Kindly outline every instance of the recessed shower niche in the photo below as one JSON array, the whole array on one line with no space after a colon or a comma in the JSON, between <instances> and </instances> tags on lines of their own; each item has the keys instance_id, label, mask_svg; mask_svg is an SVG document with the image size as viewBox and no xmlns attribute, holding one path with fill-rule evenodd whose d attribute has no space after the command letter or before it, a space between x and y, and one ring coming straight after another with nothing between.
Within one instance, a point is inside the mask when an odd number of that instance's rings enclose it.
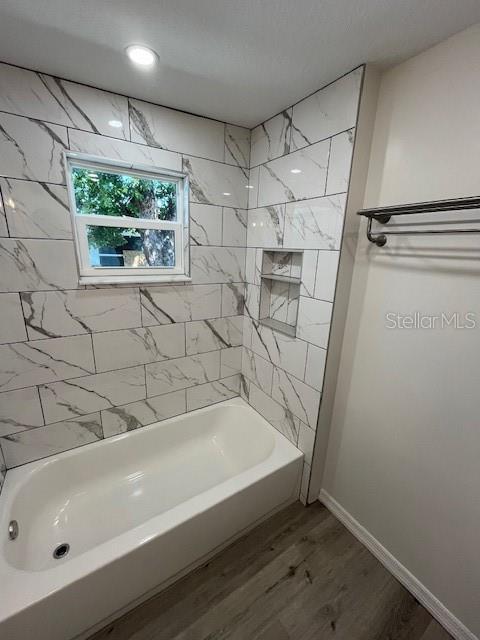
<instances>
[{"instance_id":1,"label":"recessed shower niche","mask_svg":"<svg viewBox=\"0 0 480 640\"><path fill-rule=\"evenodd\" d=\"M292 337L296 337L296 330L302 271L303 251L299 250L267 250L263 250L262 261L260 303L260 323Z\"/></svg>"}]
</instances>

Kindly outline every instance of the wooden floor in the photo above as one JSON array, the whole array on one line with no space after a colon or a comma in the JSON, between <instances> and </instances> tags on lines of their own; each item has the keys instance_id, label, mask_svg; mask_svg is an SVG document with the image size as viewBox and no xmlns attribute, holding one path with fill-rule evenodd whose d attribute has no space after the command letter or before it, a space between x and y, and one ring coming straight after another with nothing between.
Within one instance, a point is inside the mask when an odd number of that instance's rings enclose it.
<instances>
[{"instance_id":1,"label":"wooden floor","mask_svg":"<svg viewBox=\"0 0 480 640\"><path fill-rule=\"evenodd\" d=\"M332 515L318 503L306 508L297 503L277 514L221 553L204 566L94 635L91 640L391 640L453 640L432 617Z\"/></svg>"}]
</instances>

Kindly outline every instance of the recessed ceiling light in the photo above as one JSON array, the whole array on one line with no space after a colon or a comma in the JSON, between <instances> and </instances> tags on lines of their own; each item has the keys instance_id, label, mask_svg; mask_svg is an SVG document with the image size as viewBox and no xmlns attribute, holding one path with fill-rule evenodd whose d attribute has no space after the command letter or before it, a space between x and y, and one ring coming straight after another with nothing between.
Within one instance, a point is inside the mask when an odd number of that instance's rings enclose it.
<instances>
[{"instance_id":1,"label":"recessed ceiling light","mask_svg":"<svg viewBox=\"0 0 480 640\"><path fill-rule=\"evenodd\" d=\"M157 59L157 54L152 50L144 46L138 45L131 45L126 48L127 55L132 62L139 66L144 67L152 67L155 63Z\"/></svg>"},{"instance_id":2,"label":"recessed ceiling light","mask_svg":"<svg viewBox=\"0 0 480 640\"><path fill-rule=\"evenodd\" d=\"M223 192L223 195L225 196L229 196L232 194L229 192Z\"/></svg>"},{"instance_id":3,"label":"recessed ceiling light","mask_svg":"<svg viewBox=\"0 0 480 640\"><path fill-rule=\"evenodd\" d=\"M121 121L117 120L109 120L108 122L109 126L113 127L114 128L122 128L123 125Z\"/></svg>"},{"instance_id":4,"label":"recessed ceiling light","mask_svg":"<svg viewBox=\"0 0 480 640\"><path fill-rule=\"evenodd\" d=\"M250 189L254 189L254 186L252 185L246 185L245 188Z\"/></svg>"},{"instance_id":5,"label":"recessed ceiling light","mask_svg":"<svg viewBox=\"0 0 480 640\"><path fill-rule=\"evenodd\" d=\"M295 169L297 168L291 170L292 175L293 174L298 174L302 172L300 169Z\"/></svg>"}]
</instances>

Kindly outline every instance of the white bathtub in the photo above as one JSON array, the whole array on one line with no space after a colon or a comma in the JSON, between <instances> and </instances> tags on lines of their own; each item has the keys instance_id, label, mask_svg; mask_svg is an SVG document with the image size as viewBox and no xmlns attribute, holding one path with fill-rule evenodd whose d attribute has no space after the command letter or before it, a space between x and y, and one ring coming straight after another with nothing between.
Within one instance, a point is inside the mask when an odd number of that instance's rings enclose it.
<instances>
[{"instance_id":1,"label":"white bathtub","mask_svg":"<svg viewBox=\"0 0 480 640\"><path fill-rule=\"evenodd\" d=\"M239 397L231 400L74 450L9 471L0 499L0 638L7 640L68 640L88 633L166 585L267 514L297 497L303 455ZM53 551L61 542L70 544L70 553L61 559L53 559ZM8 523L14 519L18 521L19 535L13 542L7 538Z\"/></svg>"}]
</instances>

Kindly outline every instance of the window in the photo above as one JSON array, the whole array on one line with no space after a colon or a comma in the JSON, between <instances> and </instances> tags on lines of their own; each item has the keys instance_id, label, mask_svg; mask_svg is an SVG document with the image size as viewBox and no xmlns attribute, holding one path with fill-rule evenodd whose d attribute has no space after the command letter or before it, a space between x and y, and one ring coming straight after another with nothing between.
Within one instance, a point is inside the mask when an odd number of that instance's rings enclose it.
<instances>
[{"instance_id":1,"label":"window","mask_svg":"<svg viewBox=\"0 0 480 640\"><path fill-rule=\"evenodd\" d=\"M80 278L81 283L138 282L184 280L189 279L188 230L188 178L183 174L166 170L144 170L109 161L98 161L76 154L67 155L68 181Z\"/></svg>"}]
</instances>

